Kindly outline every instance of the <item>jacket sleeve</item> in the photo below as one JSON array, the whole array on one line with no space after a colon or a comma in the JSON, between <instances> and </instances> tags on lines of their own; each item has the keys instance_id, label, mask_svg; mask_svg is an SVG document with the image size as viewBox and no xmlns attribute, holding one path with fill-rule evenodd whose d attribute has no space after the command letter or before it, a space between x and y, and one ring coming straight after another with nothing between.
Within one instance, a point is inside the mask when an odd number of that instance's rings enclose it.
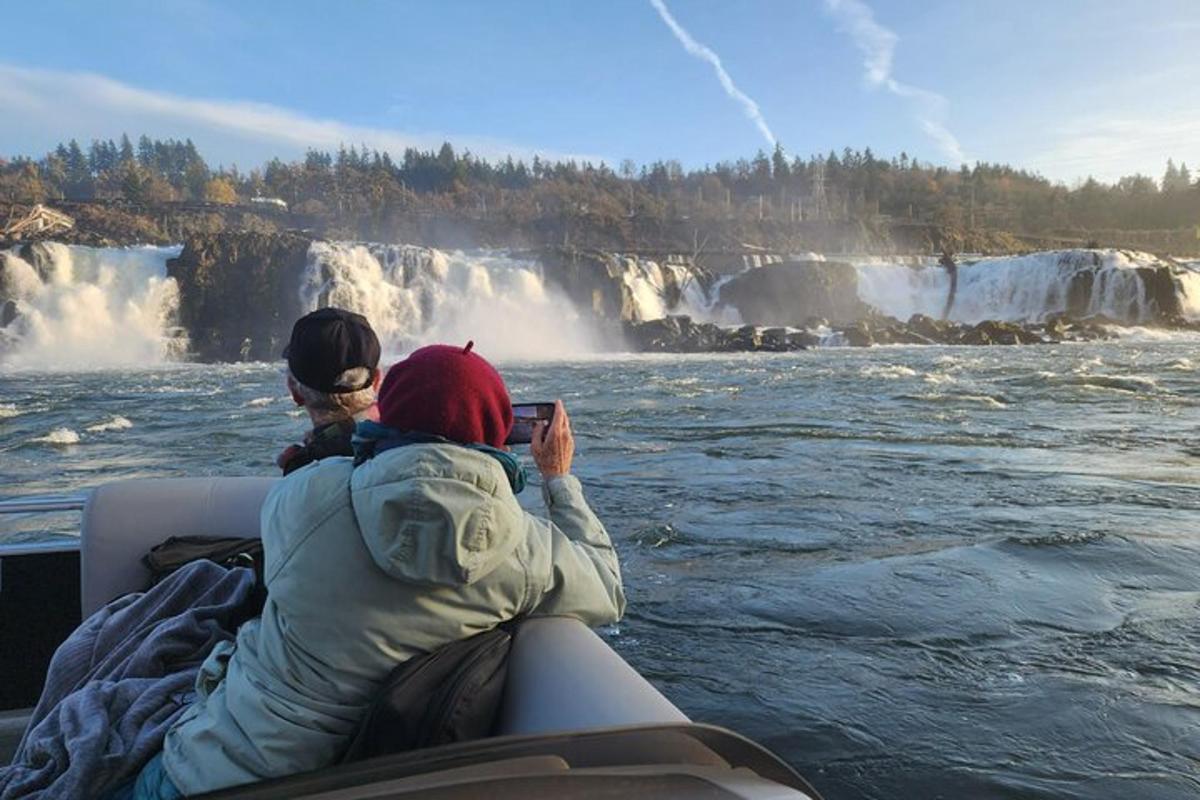
<instances>
[{"instance_id":1,"label":"jacket sleeve","mask_svg":"<svg viewBox=\"0 0 1200 800\"><path fill-rule=\"evenodd\" d=\"M550 514L550 522L526 514L527 524L536 527L529 538L538 543L532 554L525 612L535 615L554 615L573 616L591 626L607 624L620 620L626 607L618 560L607 531L588 506L579 482L574 476L566 475L546 480L542 491Z\"/></svg>"}]
</instances>

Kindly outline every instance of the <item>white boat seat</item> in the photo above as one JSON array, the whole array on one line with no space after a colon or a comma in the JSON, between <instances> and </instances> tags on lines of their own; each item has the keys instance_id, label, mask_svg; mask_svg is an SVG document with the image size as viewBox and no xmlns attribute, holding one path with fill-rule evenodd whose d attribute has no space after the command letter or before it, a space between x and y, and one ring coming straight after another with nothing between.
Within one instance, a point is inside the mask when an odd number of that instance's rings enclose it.
<instances>
[{"instance_id":1,"label":"white boat seat","mask_svg":"<svg viewBox=\"0 0 1200 800\"><path fill-rule=\"evenodd\" d=\"M578 729L658 723L688 722L688 718L591 630L575 619L560 617L530 618L519 627L510 655L503 703L496 733L500 735L542 734Z\"/></svg>"},{"instance_id":2,"label":"white boat seat","mask_svg":"<svg viewBox=\"0 0 1200 800\"><path fill-rule=\"evenodd\" d=\"M260 535L259 512L266 493L278 479L261 477L232 478L220 477L137 479L104 484L93 491L84 508L81 530L81 610L84 619L119 595L146 588L150 575L141 559L152 547L172 536L256 537Z\"/></svg>"},{"instance_id":3,"label":"white boat seat","mask_svg":"<svg viewBox=\"0 0 1200 800\"><path fill-rule=\"evenodd\" d=\"M259 512L266 494L277 478L170 478L129 480L102 485L93 492L85 508L81 533L82 610L84 618L116 596L145 588L150 575L140 559L152 547L170 536L260 536ZM533 734L622 725L687 722L684 715L586 626L570 617L533 618L520 626L511 653L498 734Z\"/></svg>"}]
</instances>

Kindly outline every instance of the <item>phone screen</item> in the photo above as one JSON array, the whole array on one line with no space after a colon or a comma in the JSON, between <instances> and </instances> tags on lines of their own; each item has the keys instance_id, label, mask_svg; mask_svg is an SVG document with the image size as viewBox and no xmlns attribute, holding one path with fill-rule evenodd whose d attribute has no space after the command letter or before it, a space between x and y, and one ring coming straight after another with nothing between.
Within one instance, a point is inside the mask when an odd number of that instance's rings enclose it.
<instances>
[{"instance_id":1,"label":"phone screen","mask_svg":"<svg viewBox=\"0 0 1200 800\"><path fill-rule=\"evenodd\" d=\"M513 404L513 426L505 444L527 444L531 442L535 423L539 421L548 421L552 419L555 407L554 403L540 402L542 403L527 403Z\"/></svg>"}]
</instances>

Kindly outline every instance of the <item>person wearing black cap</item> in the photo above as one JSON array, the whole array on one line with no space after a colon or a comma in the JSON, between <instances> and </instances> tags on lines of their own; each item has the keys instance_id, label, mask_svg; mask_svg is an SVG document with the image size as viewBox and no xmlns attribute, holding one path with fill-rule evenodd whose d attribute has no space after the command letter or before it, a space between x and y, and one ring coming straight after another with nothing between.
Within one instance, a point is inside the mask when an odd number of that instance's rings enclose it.
<instances>
[{"instance_id":1,"label":"person wearing black cap","mask_svg":"<svg viewBox=\"0 0 1200 800\"><path fill-rule=\"evenodd\" d=\"M290 446L275 460L285 475L322 458L353 455L351 440L357 420L370 416L374 408L381 375L378 367L381 351L378 339L365 317L342 309L322 308L299 319L294 325L289 343L283 353L288 363L288 387L294 401L308 411L313 427L302 442Z\"/></svg>"}]
</instances>

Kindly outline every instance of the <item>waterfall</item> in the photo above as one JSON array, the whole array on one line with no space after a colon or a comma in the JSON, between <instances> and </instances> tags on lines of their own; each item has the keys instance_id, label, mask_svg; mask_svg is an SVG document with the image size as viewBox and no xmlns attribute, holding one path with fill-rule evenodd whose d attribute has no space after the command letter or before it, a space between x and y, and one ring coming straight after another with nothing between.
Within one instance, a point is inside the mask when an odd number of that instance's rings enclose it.
<instances>
[{"instance_id":1,"label":"waterfall","mask_svg":"<svg viewBox=\"0 0 1200 800\"><path fill-rule=\"evenodd\" d=\"M1200 319L1200 261L1192 261L1181 264L1181 269L1176 276L1176 280L1179 287L1182 310L1184 315L1190 319L1195 320Z\"/></svg>"},{"instance_id":2,"label":"waterfall","mask_svg":"<svg viewBox=\"0 0 1200 800\"><path fill-rule=\"evenodd\" d=\"M1164 263L1149 254L1112 250L1098 251L1080 250L1037 253L1033 255L989 258L959 265L957 296L949 315L952 320L971 324L987 319L1014 321L1039 321L1055 314L1070 311L1076 316L1103 315L1132 325L1150 320L1153 310L1138 268L1160 268ZM933 265L910 266L874 261L856 263L860 298L889 315L903 320L918 312L935 318L942 313L950 287L950 277L942 267ZM1200 312L1200 282L1197 283L1196 306Z\"/></svg>"},{"instance_id":3,"label":"waterfall","mask_svg":"<svg viewBox=\"0 0 1200 800\"><path fill-rule=\"evenodd\" d=\"M166 276L166 260L179 254L179 247L92 248L42 241L25 249L25 258L19 247L0 253L0 365L21 369L64 369L147 365L161 362L186 352L186 339L175 325L179 300L176 282Z\"/></svg>"},{"instance_id":4,"label":"waterfall","mask_svg":"<svg viewBox=\"0 0 1200 800\"><path fill-rule=\"evenodd\" d=\"M636 321L657 319L674 314L686 314L699 321L716 321L719 312L714 309L710 294L692 266L669 257L661 262L636 256L619 256L620 278L627 291L631 307L631 318Z\"/></svg>"},{"instance_id":5,"label":"waterfall","mask_svg":"<svg viewBox=\"0 0 1200 800\"><path fill-rule=\"evenodd\" d=\"M315 242L310 246L306 270L300 287L301 305L308 310L331 304L366 315L389 353L403 352L431 342L462 343L474 339L480 352L489 357L514 359L566 357L599 350L599 336L588 319L583 318L559 292L546 286L537 263L492 252L449 252L409 245L387 245L344 242Z\"/></svg>"}]
</instances>

